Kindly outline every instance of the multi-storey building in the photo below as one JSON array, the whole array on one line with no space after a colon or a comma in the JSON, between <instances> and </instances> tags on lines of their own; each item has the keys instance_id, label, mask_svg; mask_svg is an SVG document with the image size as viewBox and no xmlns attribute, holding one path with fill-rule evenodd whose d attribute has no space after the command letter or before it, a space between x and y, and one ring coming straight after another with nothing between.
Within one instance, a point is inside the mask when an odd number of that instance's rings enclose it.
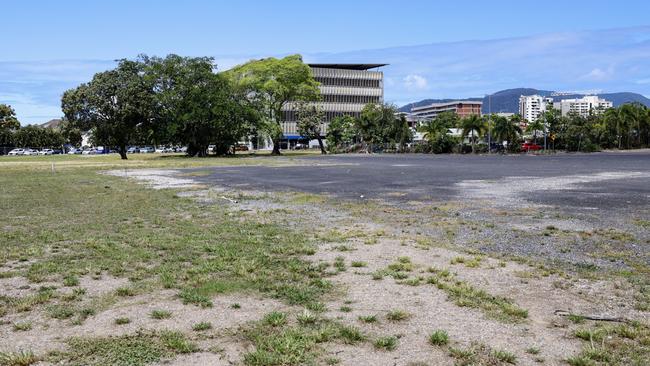
<instances>
[{"instance_id":1,"label":"multi-storey building","mask_svg":"<svg viewBox=\"0 0 650 366\"><path fill-rule=\"evenodd\" d=\"M463 118L472 115L481 115L482 101L449 101L451 102L435 103L429 105L411 108L411 112L414 117L423 118L435 118L439 113L446 112L454 112L461 118Z\"/></svg>"},{"instance_id":2,"label":"multi-storey building","mask_svg":"<svg viewBox=\"0 0 650 366\"><path fill-rule=\"evenodd\" d=\"M560 111L563 116L573 113L577 114L583 117L587 117L591 112L596 114L601 113L606 109L613 107L613 102L602 99L597 96L585 96L577 99L565 99L554 103L554 108Z\"/></svg>"},{"instance_id":3,"label":"multi-storey building","mask_svg":"<svg viewBox=\"0 0 650 366\"><path fill-rule=\"evenodd\" d=\"M366 104L371 103L383 103L383 72L372 70L386 65L384 64L309 64L315 80L320 83L320 90L322 101L317 103L323 108L325 115L321 132L324 136L327 132L327 127L330 121L338 116L347 115L358 117ZM297 129L297 113L294 104L288 103L283 110L283 121L282 125L285 142L292 146L292 141L302 140Z\"/></svg>"},{"instance_id":4,"label":"multi-storey building","mask_svg":"<svg viewBox=\"0 0 650 366\"><path fill-rule=\"evenodd\" d=\"M553 99L548 97L545 97L538 95L525 96L521 95L519 101L519 113L525 121L529 122L533 122L537 120L540 115L552 107Z\"/></svg>"}]
</instances>

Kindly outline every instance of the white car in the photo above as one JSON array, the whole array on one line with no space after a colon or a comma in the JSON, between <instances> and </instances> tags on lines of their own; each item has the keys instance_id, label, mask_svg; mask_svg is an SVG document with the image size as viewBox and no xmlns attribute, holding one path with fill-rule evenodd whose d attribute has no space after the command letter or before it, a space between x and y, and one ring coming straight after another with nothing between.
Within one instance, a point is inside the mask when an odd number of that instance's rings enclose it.
<instances>
[{"instance_id":1,"label":"white car","mask_svg":"<svg viewBox=\"0 0 650 366\"><path fill-rule=\"evenodd\" d=\"M37 154L42 155L52 155L54 154L54 150L50 149L44 149L42 150Z\"/></svg>"},{"instance_id":2,"label":"white car","mask_svg":"<svg viewBox=\"0 0 650 366\"><path fill-rule=\"evenodd\" d=\"M36 156L40 153L39 152L38 150L30 149L25 149L23 155L28 156Z\"/></svg>"},{"instance_id":3,"label":"white car","mask_svg":"<svg viewBox=\"0 0 650 366\"><path fill-rule=\"evenodd\" d=\"M14 149L9 152L8 155L13 156L14 156L24 155L25 150L20 148L16 148L18 149Z\"/></svg>"},{"instance_id":4,"label":"white car","mask_svg":"<svg viewBox=\"0 0 650 366\"><path fill-rule=\"evenodd\" d=\"M140 152L143 153L154 153L155 151L153 147L144 147L140 149Z\"/></svg>"},{"instance_id":5,"label":"white car","mask_svg":"<svg viewBox=\"0 0 650 366\"><path fill-rule=\"evenodd\" d=\"M97 151L94 149L87 149L89 150L84 150L82 151L82 155L93 155L97 154Z\"/></svg>"},{"instance_id":6,"label":"white car","mask_svg":"<svg viewBox=\"0 0 650 366\"><path fill-rule=\"evenodd\" d=\"M160 147L159 147L155 149L155 153L164 153L166 152L166 148Z\"/></svg>"},{"instance_id":7,"label":"white car","mask_svg":"<svg viewBox=\"0 0 650 366\"><path fill-rule=\"evenodd\" d=\"M81 154L83 152L80 149L72 148L68 151L67 155L68 154L73 155L77 154Z\"/></svg>"}]
</instances>

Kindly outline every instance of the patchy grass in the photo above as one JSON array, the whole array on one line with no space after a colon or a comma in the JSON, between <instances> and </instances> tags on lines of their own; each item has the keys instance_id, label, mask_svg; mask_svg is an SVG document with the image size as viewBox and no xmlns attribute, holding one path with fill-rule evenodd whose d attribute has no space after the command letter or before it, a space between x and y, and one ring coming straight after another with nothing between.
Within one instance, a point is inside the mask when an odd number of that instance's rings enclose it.
<instances>
[{"instance_id":1,"label":"patchy grass","mask_svg":"<svg viewBox=\"0 0 650 366\"><path fill-rule=\"evenodd\" d=\"M365 341L366 337L358 329L325 319L317 319L308 323L298 322L297 326L285 323L281 326L275 326L270 324L265 320L267 315L263 320L243 329L243 336L254 345L255 350L244 355L244 364L251 366L290 365L298 365L313 364L323 356L323 343L338 341L348 344L354 344Z\"/></svg>"},{"instance_id":2,"label":"patchy grass","mask_svg":"<svg viewBox=\"0 0 650 366\"><path fill-rule=\"evenodd\" d=\"M166 331L156 333L152 332L139 331L135 334L116 337L84 338L72 338L67 341L68 349L52 356L52 361L67 364L86 365L91 366L98 365L131 365L138 366L160 361L161 359L170 358L176 354L194 352L198 349L194 344L187 340L182 333Z\"/></svg>"},{"instance_id":3,"label":"patchy grass","mask_svg":"<svg viewBox=\"0 0 650 366\"><path fill-rule=\"evenodd\" d=\"M172 313L171 311L156 309L150 312L150 314L151 318L160 320L161 319L168 319L172 317Z\"/></svg>"},{"instance_id":4,"label":"patchy grass","mask_svg":"<svg viewBox=\"0 0 650 366\"><path fill-rule=\"evenodd\" d=\"M212 328L212 324L209 322L201 322L193 325L192 328L195 331L203 331L208 330Z\"/></svg>"},{"instance_id":5,"label":"patchy grass","mask_svg":"<svg viewBox=\"0 0 650 366\"><path fill-rule=\"evenodd\" d=\"M447 332L443 330L435 330L429 337L429 343L432 345L436 346L440 346L448 344L449 340L449 338Z\"/></svg>"},{"instance_id":6,"label":"patchy grass","mask_svg":"<svg viewBox=\"0 0 650 366\"><path fill-rule=\"evenodd\" d=\"M139 157L124 163L112 156L85 159L62 157L51 159L0 159L0 210L10 213L3 217L3 228L0 233L3 249L0 253L0 265L14 261L25 261L23 268L11 272L13 276L23 276L33 283L62 280L66 286L77 286L80 277L106 275L130 279L130 285L116 290L116 295L125 296L154 291L164 288L176 289L183 303L209 307L213 296L224 293L252 291L293 304L305 305L317 301L332 285L320 279L323 270L300 257L314 252L314 247L303 235L292 235L284 225L243 220L219 205L200 206L190 199L176 197L175 190L152 190L126 179L98 174L99 169L139 166L172 166L169 162L194 164L194 160L175 157L154 159ZM64 296L51 289L43 289L37 293L20 298L0 297L0 313L23 312L80 299L82 294ZM227 160L207 159L205 165L243 163L247 158ZM93 210L82 214L62 212L62 209L84 207L90 203ZM52 311L54 318L63 319L73 316L69 310ZM56 173L51 173L51 162L57 163Z\"/></svg>"},{"instance_id":7,"label":"patchy grass","mask_svg":"<svg viewBox=\"0 0 650 366\"><path fill-rule=\"evenodd\" d=\"M116 318L114 322L115 322L116 325L123 325L128 324L131 322L129 318L127 317L118 317L120 318Z\"/></svg>"},{"instance_id":8,"label":"patchy grass","mask_svg":"<svg viewBox=\"0 0 650 366\"><path fill-rule=\"evenodd\" d=\"M378 319L376 315L363 315L365 316L360 316L358 317L359 321L366 323L374 323L378 322Z\"/></svg>"},{"instance_id":9,"label":"patchy grass","mask_svg":"<svg viewBox=\"0 0 650 366\"><path fill-rule=\"evenodd\" d=\"M398 340L397 337L393 336L386 336L382 337L378 337L378 338L374 340L373 344L376 349L384 350L388 351L392 351L396 349L398 344Z\"/></svg>"},{"instance_id":10,"label":"patchy grass","mask_svg":"<svg viewBox=\"0 0 650 366\"><path fill-rule=\"evenodd\" d=\"M467 348L449 347L449 355L457 360L456 365L497 365L516 364L516 356L508 351L493 349L483 344L473 343Z\"/></svg>"},{"instance_id":11,"label":"patchy grass","mask_svg":"<svg viewBox=\"0 0 650 366\"><path fill-rule=\"evenodd\" d=\"M581 353L566 360L572 366L592 365L596 366L605 365L621 366L626 365L646 365L650 364L650 326L639 323L632 323L630 324L608 325L597 324L592 327L579 328L573 333L576 337L582 339L585 343L584 347Z\"/></svg>"},{"instance_id":12,"label":"patchy grass","mask_svg":"<svg viewBox=\"0 0 650 366\"><path fill-rule=\"evenodd\" d=\"M405 311L397 309L396 309L389 311L386 316L386 318L390 321L402 321L407 319L411 317L411 314Z\"/></svg>"},{"instance_id":13,"label":"patchy grass","mask_svg":"<svg viewBox=\"0 0 650 366\"><path fill-rule=\"evenodd\" d=\"M28 331L32 329L32 323L29 321L21 321L23 322L18 322L14 323L12 328L13 328L14 331Z\"/></svg>"},{"instance_id":14,"label":"patchy grass","mask_svg":"<svg viewBox=\"0 0 650 366\"><path fill-rule=\"evenodd\" d=\"M28 350L22 350L15 352L0 352L0 365L7 366L28 366L37 363L39 359L32 351Z\"/></svg>"},{"instance_id":15,"label":"patchy grass","mask_svg":"<svg viewBox=\"0 0 650 366\"><path fill-rule=\"evenodd\" d=\"M287 323L287 317L286 313L274 311L265 315L263 319L264 324L268 325L269 326L276 327L284 325Z\"/></svg>"},{"instance_id":16,"label":"patchy grass","mask_svg":"<svg viewBox=\"0 0 650 366\"><path fill-rule=\"evenodd\" d=\"M489 316L495 319L506 322L520 322L528 317L528 311L519 307L510 300L504 297L492 295L465 282L455 279L454 276L447 271L430 268L428 271L434 274L427 279L428 283L436 285L438 289L445 291L451 300L458 306L476 308L482 310Z\"/></svg>"}]
</instances>

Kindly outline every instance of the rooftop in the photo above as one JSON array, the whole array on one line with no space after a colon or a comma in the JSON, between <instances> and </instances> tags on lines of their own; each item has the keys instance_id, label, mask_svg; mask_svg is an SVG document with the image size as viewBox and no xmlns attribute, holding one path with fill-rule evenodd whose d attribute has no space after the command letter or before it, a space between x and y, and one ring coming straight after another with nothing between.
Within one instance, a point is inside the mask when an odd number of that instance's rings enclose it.
<instances>
[{"instance_id":1,"label":"rooftop","mask_svg":"<svg viewBox=\"0 0 650 366\"><path fill-rule=\"evenodd\" d=\"M358 70L367 70L385 66L389 64L346 64L340 63L338 64L314 63L308 65L313 68L326 68L335 69Z\"/></svg>"},{"instance_id":2,"label":"rooftop","mask_svg":"<svg viewBox=\"0 0 650 366\"><path fill-rule=\"evenodd\" d=\"M482 105L483 103L482 101L462 100L455 100L457 101L453 101L438 103L434 103L422 106L417 107L413 107L411 110L413 111L431 108L437 108L455 105L462 104L467 104Z\"/></svg>"}]
</instances>

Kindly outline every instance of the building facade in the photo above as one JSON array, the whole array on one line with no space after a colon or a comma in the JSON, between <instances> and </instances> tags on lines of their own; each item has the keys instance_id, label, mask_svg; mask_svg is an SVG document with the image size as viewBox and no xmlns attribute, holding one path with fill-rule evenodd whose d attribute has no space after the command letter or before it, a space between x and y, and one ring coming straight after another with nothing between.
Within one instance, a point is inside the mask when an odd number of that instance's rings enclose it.
<instances>
[{"instance_id":1,"label":"building facade","mask_svg":"<svg viewBox=\"0 0 650 366\"><path fill-rule=\"evenodd\" d=\"M565 99L554 103L554 108L560 111L563 117L571 113L577 114L583 117L587 117L591 112L596 114L601 113L605 110L613 107L613 102L602 99L597 96L586 96L576 99Z\"/></svg>"},{"instance_id":2,"label":"building facade","mask_svg":"<svg viewBox=\"0 0 650 366\"><path fill-rule=\"evenodd\" d=\"M535 122L539 117L543 113L547 110L553 107L553 98L545 97L538 95L525 96L521 95L519 101L519 113L525 121L529 122Z\"/></svg>"},{"instance_id":3,"label":"building facade","mask_svg":"<svg viewBox=\"0 0 650 366\"><path fill-rule=\"evenodd\" d=\"M322 136L326 135L329 122L338 116L347 115L358 117L366 104L371 103L383 103L384 98L383 81L383 72L374 70L386 64L308 64L315 79L319 84L322 101L317 103L323 108L325 116L321 130ZM283 118L282 127L285 140L289 147L297 141L303 139L300 135L297 128L297 113L295 104L287 103L283 109Z\"/></svg>"},{"instance_id":4,"label":"building facade","mask_svg":"<svg viewBox=\"0 0 650 366\"><path fill-rule=\"evenodd\" d=\"M454 112L461 118L467 117L473 115L481 116L482 101L450 101L452 102L438 103L434 103L429 105L411 108L412 115L417 118L434 118L439 114L445 112Z\"/></svg>"}]
</instances>

